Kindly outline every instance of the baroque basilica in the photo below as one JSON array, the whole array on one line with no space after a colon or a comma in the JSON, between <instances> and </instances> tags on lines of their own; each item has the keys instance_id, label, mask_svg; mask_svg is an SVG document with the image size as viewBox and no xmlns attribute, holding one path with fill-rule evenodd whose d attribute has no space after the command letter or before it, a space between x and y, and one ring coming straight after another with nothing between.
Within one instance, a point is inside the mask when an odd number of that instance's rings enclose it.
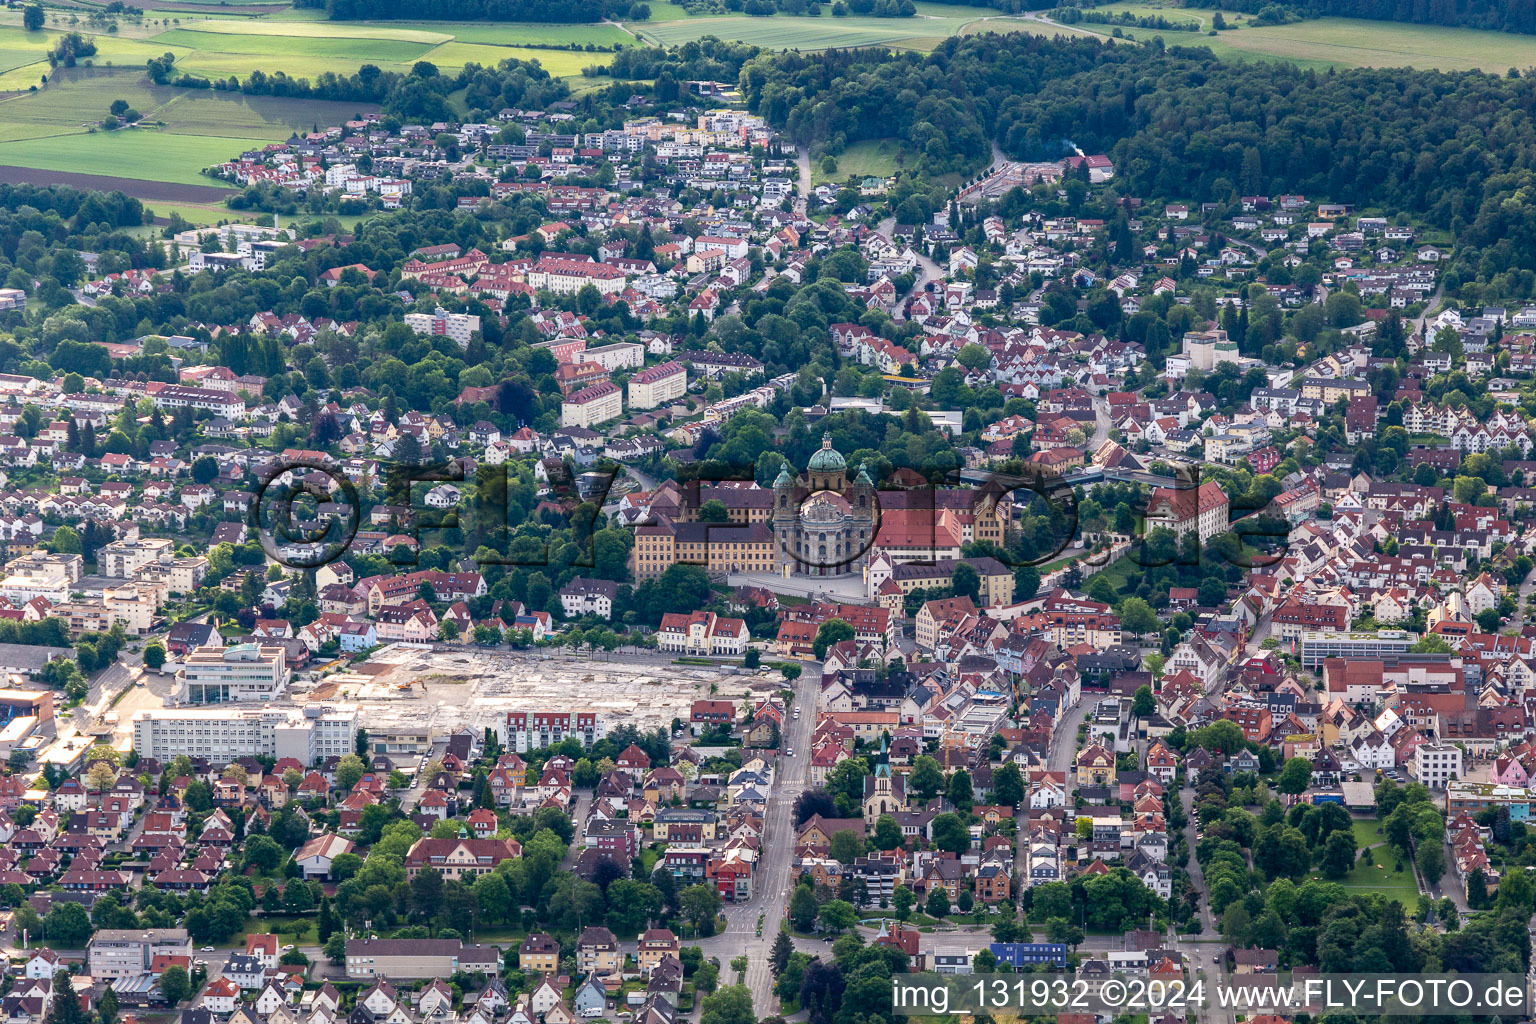
<instances>
[{"instance_id":1,"label":"baroque basilica","mask_svg":"<svg viewBox=\"0 0 1536 1024\"><path fill-rule=\"evenodd\" d=\"M848 467L844 456L832 447L830 434L824 434L822 447L808 461L805 477L809 485L803 486L783 468L773 485L774 494L772 523L780 572L813 577L837 577L861 574L868 564L877 526L877 490L865 467L861 465L851 486L847 480Z\"/></svg>"}]
</instances>

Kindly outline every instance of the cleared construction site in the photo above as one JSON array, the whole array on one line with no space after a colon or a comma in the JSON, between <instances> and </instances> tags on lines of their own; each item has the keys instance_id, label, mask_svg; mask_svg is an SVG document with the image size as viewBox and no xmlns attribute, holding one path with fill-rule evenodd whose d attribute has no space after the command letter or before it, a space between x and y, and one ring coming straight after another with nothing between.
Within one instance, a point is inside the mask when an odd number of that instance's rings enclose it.
<instances>
[{"instance_id":1,"label":"cleared construction site","mask_svg":"<svg viewBox=\"0 0 1536 1024\"><path fill-rule=\"evenodd\" d=\"M617 656L610 660L543 651L520 652L395 646L375 653L368 661L292 690L298 702L341 702L358 705L361 725L372 733L428 728L439 738L466 726L478 731L501 722L510 710L594 710L611 725L629 724L646 731L670 726L674 718L688 719L693 701L705 698L738 701L747 696L764 696L786 685L777 671L672 664L663 658Z\"/></svg>"}]
</instances>

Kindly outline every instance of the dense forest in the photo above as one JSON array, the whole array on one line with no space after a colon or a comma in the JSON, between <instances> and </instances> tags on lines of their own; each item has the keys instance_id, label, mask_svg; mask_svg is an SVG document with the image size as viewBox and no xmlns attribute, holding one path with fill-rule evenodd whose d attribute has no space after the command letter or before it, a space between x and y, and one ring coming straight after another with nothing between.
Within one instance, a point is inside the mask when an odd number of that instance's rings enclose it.
<instances>
[{"instance_id":1,"label":"dense forest","mask_svg":"<svg viewBox=\"0 0 1536 1024\"><path fill-rule=\"evenodd\" d=\"M1283 6L1305 17L1335 16L1450 26L1529 34L1536 33L1536 3L1531 0L1296 0ZM1185 0L1185 6L1239 11L1252 14L1275 5L1275 0Z\"/></svg>"},{"instance_id":2,"label":"dense forest","mask_svg":"<svg viewBox=\"0 0 1536 1024\"><path fill-rule=\"evenodd\" d=\"M998 139L1007 156L1025 160L1055 159L1073 151L1109 154L1117 170L1110 191L1141 198L1232 202L1238 195L1295 193L1375 211L1411 212L1485 249L1482 272L1536 268L1536 77L1366 68L1318 73L1281 62L1220 62L1205 48L1111 45L1097 40L990 34L945 40L929 55L872 50L761 56L745 65L741 80L751 107L801 142L832 152L853 141L896 136L917 154L919 171L977 170L986 164L989 137Z\"/></svg>"}]
</instances>

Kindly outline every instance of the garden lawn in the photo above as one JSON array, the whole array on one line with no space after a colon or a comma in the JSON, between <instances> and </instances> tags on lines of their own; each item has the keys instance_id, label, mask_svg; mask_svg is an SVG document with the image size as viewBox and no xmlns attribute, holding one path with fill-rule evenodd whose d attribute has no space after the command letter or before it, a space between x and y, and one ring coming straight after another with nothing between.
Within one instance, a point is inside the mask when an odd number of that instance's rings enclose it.
<instances>
[{"instance_id":1,"label":"garden lawn","mask_svg":"<svg viewBox=\"0 0 1536 1024\"><path fill-rule=\"evenodd\" d=\"M1376 831L1381 827L1378 819L1374 818L1358 819L1353 820L1352 827L1357 849L1362 849L1386 841L1385 836ZM1395 853L1390 853L1380 850L1376 850L1372 852L1380 858L1391 857L1395 860Z\"/></svg>"},{"instance_id":2,"label":"garden lawn","mask_svg":"<svg viewBox=\"0 0 1536 1024\"><path fill-rule=\"evenodd\" d=\"M887 177L894 175L898 167L897 157L902 152L901 143L893 139L859 141L848 146L843 153L836 156L837 170L829 175L822 173L819 160L812 160L812 177L814 185L826 182L843 182L852 178L856 184L858 180L866 176Z\"/></svg>"},{"instance_id":3,"label":"garden lawn","mask_svg":"<svg viewBox=\"0 0 1536 1024\"><path fill-rule=\"evenodd\" d=\"M1349 893L1378 892L1410 909L1416 907L1419 891L1412 872L1406 864L1401 872L1393 870L1397 860L1395 854L1381 854L1377 851L1373 851L1385 865L1379 863L1366 866L1357 863L1343 879L1337 880Z\"/></svg>"}]
</instances>

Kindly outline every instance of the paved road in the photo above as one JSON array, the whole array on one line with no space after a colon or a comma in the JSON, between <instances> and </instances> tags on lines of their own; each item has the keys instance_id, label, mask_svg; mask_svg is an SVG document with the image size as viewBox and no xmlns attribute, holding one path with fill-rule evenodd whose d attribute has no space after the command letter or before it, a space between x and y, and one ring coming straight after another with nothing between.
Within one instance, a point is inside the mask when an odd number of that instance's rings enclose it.
<instances>
[{"instance_id":1,"label":"paved road","mask_svg":"<svg viewBox=\"0 0 1536 1024\"><path fill-rule=\"evenodd\" d=\"M1422 335L1424 331L1429 314L1439 306L1443 298L1445 287L1443 276L1435 292L1425 305L1419 317L1414 321L1413 332Z\"/></svg>"},{"instance_id":2,"label":"paved road","mask_svg":"<svg viewBox=\"0 0 1536 1024\"><path fill-rule=\"evenodd\" d=\"M1076 750L1076 737L1078 729L1086 716L1090 702L1084 698L1057 718L1046 759L1046 770L1053 772L1067 772L1064 796L1069 807L1076 789L1071 769ZM1027 870L1029 830L1021 827L1017 832L1015 854L1016 876ZM1022 902L1023 890L1021 886L1016 898Z\"/></svg>"},{"instance_id":3,"label":"paved road","mask_svg":"<svg viewBox=\"0 0 1536 1024\"><path fill-rule=\"evenodd\" d=\"M797 189L802 211L810 196L812 187L811 176L810 155L807 147L802 145L797 148L797 163L799 170Z\"/></svg>"},{"instance_id":4,"label":"paved road","mask_svg":"<svg viewBox=\"0 0 1536 1024\"><path fill-rule=\"evenodd\" d=\"M820 664L810 663L795 684L795 705L802 711L798 720L791 718L783 737L785 750L792 750L795 757L781 757L765 816L763 845L759 857L760 866L754 896L744 904L729 906L725 913L727 927L721 934L697 942L707 955L721 958L723 984L735 981L728 962L738 955L746 954L749 962L745 982L752 993L755 1010L760 1017L768 1016L778 1004L773 992L774 979L769 966L769 956L782 919L787 910L787 892L792 883L791 869L794 837L793 806L800 793L810 786L809 768L810 744L821 674ZM761 937L755 933L760 914L765 919Z\"/></svg>"},{"instance_id":5,"label":"paved road","mask_svg":"<svg viewBox=\"0 0 1536 1024\"><path fill-rule=\"evenodd\" d=\"M1093 406L1096 416L1096 426L1089 447L1089 452L1096 452L1108 438L1108 434L1111 427L1110 411L1107 399L1101 396L1093 398Z\"/></svg>"},{"instance_id":6,"label":"paved road","mask_svg":"<svg viewBox=\"0 0 1536 1024\"><path fill-rule=\"evenodd\" d=\"M939 281L946 277L946 271L920 251L914 249L918 259L918 270L910 295L915 297L923 292L927 284ZM877 226L876 230L889 239L895 226L895 217L884 218ZM899 301L892 313L895 319L902 320L906 319L905 301Z\"/></svg>"},{"instance_id":7,"label":"paved road","mask_svg":"<svg viewBox=\"0 0 1536 1024\"><path fill-rule=\"evenodd\" d=\"M1207 897L1202 868L1193 854L1199 838L1196 832L1196 819L1194 809L1194 788L1187 784L1179 793L1187 815L1185 830L1185 839L1190 855L1187 868L1192 883L1199 896L1199 912L1203 930L1201 934L1210 935L1216 933Z\"/></svg>"}]
</instances>

